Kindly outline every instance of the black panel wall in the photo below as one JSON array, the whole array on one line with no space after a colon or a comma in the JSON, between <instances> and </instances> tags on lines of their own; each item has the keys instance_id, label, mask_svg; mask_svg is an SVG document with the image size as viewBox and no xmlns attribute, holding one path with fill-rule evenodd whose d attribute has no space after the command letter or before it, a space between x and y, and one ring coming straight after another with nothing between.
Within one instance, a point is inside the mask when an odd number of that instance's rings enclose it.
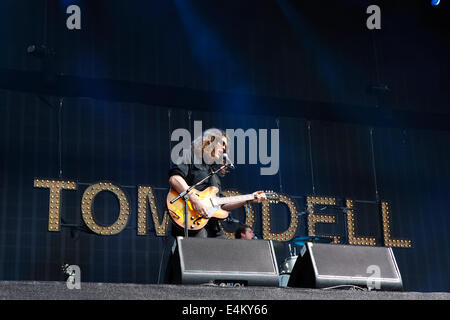
<instances>
[{"instance_id":1,"label":"black panel wall","mask_svg":"<svg viewBox=\"0 0 450 320\"><path fill-rule=\"evenodd\" d=\"M413 248L394 249L407 291L450 291L450 276L448 201L450 197L450 133L443 124L440 131L411 111L436 112L438 118L448 116L449 84L448 9L443 2L440 10L429 9L428 1L409 1L407 8L402 1L381 1L383 29L371 32L366 27L367 7L372 1L217 1L171 1L73 0L82 10L82 30L70 31L66 28L66 0L3 0L0 4L0 37L4 44L0 54L0 280L62 280L61 263L78 264L81 268L83 281L158 283L163 279L171 237L157 237L151 220L145 236L137 236L137 185L151 185L156 192L159 215L163 216L170 152L176 142L170 141L171 132L179 127L193 131L194 121L202 121L203 128L280 129L280 168L276 175L260 176L260 165L240 165L223 180L224 187L246 193L259 189L269 189L292 196L301 212L308 195L336 196L341 204L346 198L355 200L357 236L375 237L377 245L384 245L379 201L389 201L392 209L392 238L411 239ZM175 108L169 95L156 103L140 104L134 95L115 102L116 92L105 82L88 89L105 97L103 101L89 96L61 97L56 83L47 88L45 83L24 76L41 70L41 61L26 52L30 44L45 44L56 51L52 69L59 75L79 76L84 87L89 79L123 80L128 87L151 85L198 91L200 98L179 102ZM87 232L81 216L81 197L88 185L105 180L119 184L126 193L131 205L131 216L125 230L114 236L100 236ZM48 232L48 190L33 187L33 178L69 179L77 182L78 190L62 192L62 228L60 232ZM117 219L118 204L112 195L103 192L95 199L95 217L105 225ZM345 242L345 220L341 211L329 208L320 212L335 215L337 224L318 224L317 233L336 234ZM268 113L260 114L259 106L245 100L256 97L263 99L288 99L290 108L275 107ZM279 232L287 228L290 221L286 207L273 206L273 230ZM343 106L352 106L361 112L378 110L393 126L377 119L354 119ZM328 106L327 114L316 113L314 117L293 117L311 102ZM390 94L376 97L368 88L387 84ZM394 109L411 112L409 122L391 116ZM255 232L261 237L261 209L254 205L256 213ZM307 235L306 218L302 215L296 236ZM3 74L19 75L27 85L9 85L16 82ZM217 98L216 91L247 95ZM246 212L237 209L233 216L243 220ZM430 131L416 129L425 122ZM154 97L144 92L146 102ZM47 95L36 94L44 87Z\"/></svg>"},{"instance_id":2,"label":"black panel wall","mask_svg":"<svg viewBox=\"0 0 450 320\"><path fill-rule=\"evenodd\" d=\"M1 120L1 197L0 278L6 280L62 280L60 268L63 263L79 264L83 272L83 281L158 283L163 278L170 237L156 237L152 220L148 226L148 235L137 236L136 200L138 185L150 185L155 188L160 218L164 209L170 146L170 130L193 127L193 120L200 120L205 128L212 126L237 129L263 128L280 130L280 170L276 176L260 176L259 165L241 165L224 178L224 187L245 193L260 189L269 189L287 194L295 199L299 211L304 209L305 196L314 194L354 200L357 214L356 235L375 237L377 245L384 245L379 208L375 202L378 190L379 198L390 202L392 210L392 237L412 240L413 248L395 250L406 290L440 291L449 289L449 279L446 271L450 262L447 254L449 246L446 208L450 182L448 167L450 138L447 132L383 129L289 118L274 119L256 116L234 118L229 115L215 113L205 114L171 109L163 107L113 103L89 99L64 99L60 110L58 98L48 100L53 107L31 95L1 91ZM131 216L125 230L115 236L100 236L87 232L81 217L81 196L89 184L107 180L122 186L131 203ZM62 192L62 228L60 232L48 232L48 189L33 188L33 178L61 178L78 182L78 190ZM101 192L94 202L95 219L106 225L113 223L118 216L118 202L111 194ZM330 208L322 212L336 215L337 225L322 224L317 227L317 234L337 234L346 242L344 218L340 212ZM290 220L287 210L274 205L272 229L281 233L288 227ZM255 205L256 215L255 231L261 237L261 210ZM296 236L306 236L306 221L302 217ZM61 119L61 155L58 146L58 119ZM232 215L244 220L244 213L238 210Z\"/></svg>"}]
</instances>

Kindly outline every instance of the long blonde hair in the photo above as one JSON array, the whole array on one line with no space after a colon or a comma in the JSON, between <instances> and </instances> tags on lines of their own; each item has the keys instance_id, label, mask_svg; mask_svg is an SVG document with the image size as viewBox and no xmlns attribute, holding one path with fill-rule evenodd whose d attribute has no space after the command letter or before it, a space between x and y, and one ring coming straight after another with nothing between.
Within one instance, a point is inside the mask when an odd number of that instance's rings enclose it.
<instances>
[{"instance_id":1,"label":"long blonde hair","mask_svg":"<svg viewBox=\"0 0 450 320\"><path fill-rule=\"evenodd\" d=\"M194 163L202 163L204 159L206 163L211 164L216 161L211 161L214 156L213 154L218 143L221 143L224 136L227 140L227 145L226 149L228 149L228 137L224 131L216 128L211 128L204 131L202 135L194 139L192 143L192 148L194 155ZM216 164L221 164L220 162ZM223 161L223 159L220 160Z\"/></svg>"}]
</instances>

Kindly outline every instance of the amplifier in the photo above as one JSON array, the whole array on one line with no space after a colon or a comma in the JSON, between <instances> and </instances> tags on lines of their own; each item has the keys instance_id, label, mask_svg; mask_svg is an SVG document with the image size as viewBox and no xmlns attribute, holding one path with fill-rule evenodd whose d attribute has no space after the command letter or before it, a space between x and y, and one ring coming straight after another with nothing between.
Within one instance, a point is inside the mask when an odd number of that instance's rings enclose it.
<instances>
[{"instance_id":1,"label":"amplifier","mask_svg":"<svg viewBox=\"0 0 450 320\"><path fill-rule=\"evenodd\" d=\"M203 284L212 283L224 286L279 286L279 277L278 266L275 255L273 245L271 240L254 240L203 238L189 238L177 237L177 253L179 260L177 264L175 274L176 282L184 284Z\"/></svg>"},{"instance_id":2,"label":"amplifier","mask_svg":"<svg viewBox=\"0 0 450 320\"><path fill-rule=\"evenodd\" d=\"M309 242L303 247L300 258L298 257L289 279L288 287L321 288L352 285L380 290L403 291L403 286L401 277L392 249L387 247L358 246L314 243Z\"/></svg>"}]
</instances>

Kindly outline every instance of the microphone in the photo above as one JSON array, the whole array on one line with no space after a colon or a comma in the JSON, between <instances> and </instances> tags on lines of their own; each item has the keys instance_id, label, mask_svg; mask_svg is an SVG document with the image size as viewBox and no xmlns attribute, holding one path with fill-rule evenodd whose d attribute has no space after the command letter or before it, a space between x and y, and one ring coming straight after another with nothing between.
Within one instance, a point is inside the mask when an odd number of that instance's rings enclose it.
<instances>
[{"instance_id":1,"label":"microphone","mask_svg":"<svg viewBox=\"0 0 450 320\"><path fill-rule=\"evenodd\" d=\"M232 162L229 158L227 154L225 153L224 152L223 157L225 159L227 166L228 164L230 168L234 169L235 167Z\"/></svg>"}]
</instances>

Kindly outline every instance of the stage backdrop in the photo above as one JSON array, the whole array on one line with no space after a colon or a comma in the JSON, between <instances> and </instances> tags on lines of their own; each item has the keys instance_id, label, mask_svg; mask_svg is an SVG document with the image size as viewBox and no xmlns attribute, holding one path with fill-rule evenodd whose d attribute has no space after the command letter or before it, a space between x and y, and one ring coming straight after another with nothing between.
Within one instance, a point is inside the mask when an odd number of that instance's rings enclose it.
<instances>
[{"instance_id":1,"label":"stage backdrop","mask_svg":"<svg viewBox=\"0 0 450 320\"><path fill-rule=\"evenodd\" d=\"M172 238L166 233L158 235L149 207L145 234L138 234L138 186L152 186L154 194L158 223L163 220L171 146L170 133L176 128L193 129L193 120L201 120L204 127L280 129L280 169L277 175L263 176L259 174L260 165L241 165L222 180L226 189L247 193L258 189L273 190L290 197L299 213L305 210L306 196L336 197L338 202L345 206L347 198L354 201L355 237L371 237L379 247L385 245L379 200L388 202L390 207L390 238L410 240L411 248L393 248L407 290L436 291L449 289L448 221L446 213L450 176L448 168L450 137L448 132L388 129L286 118L275 119L258 116L239 116L217 113L202 113L144 105L112 103L89 99L63 99L61 106L56 98L49 99L47 104L32 95L1 91L1 185L0 280L64 280L60 267L66 263L81 266L83 281L157 283L162 281ZM98 235L87 228L82 218L82 197L88 187L101 181L107 181L119 186L128 199L130 215L124 230L115 235ZM61 222L59 231L49 231L50 189L35 187L35 179L75 181L77 190L61 190ZM119 217L119 201L112 192L100 192L95 198L92 211L98 225L112 225ZM341 210L329 208L319 211L316 207L315 214L335 216L335 223L316 223L315 233L338 236L341 243L348 242ZM281 233L287 230L292 221L288 206L274 203L271 207L271 232ZM264 238L261 205L253 205L255 231L260 238ZM308 235L308 223L302 215L292 236ZM233 217L244 222L247 214L241 209L233 213ZM286 251L276 253L280 263L288 255ZM224 224L225 230L232 231L236 226Z\"/></svg>"},{"instance_id":2,"label":"stage backdrop","mask_svg":"<svg viewBox=\"0 0 450 320\"><path fill-rule=\"evenodd\" d=\"M0 5L0 37L5 44L0 53L0 280L65 280L61 267L64 263L81 266L82 281L156 283L162 282L172 239L163 218L171 147L170 135L176 128L194 129L194 121L202 121L203 128L280 129L280 170L273 176L260 176L260 165L240 165L222 180L225 189L247 193L260 189L273 190L292 200L287 204L253 205L249 216L242 208L232 213L235 219L252 222L258 237L272 236L267 229L269 213L271 232L281 234L288 231L277 245L277 257L281 263L286 256L288 239L312 233L340 237L336 241L347 243L345 218L341 210L321 205L315 207L316 221L308 221L303 213L310 196L334 197L338 206L351 206L354 219L352 242L358 244L393 245L406 290L429 291L450 291L450 275L448 200L450 196L450 132L434 129L429 117L418 117L413 111L441 113L436 118L448 119L450 49L448 43L449 20L446 12L429 6L429 1L409 1L407 8L399 1L382 1L382 30L367 30L367 8L373 1L224 1L20 0L1 0ZM122 203L128 203L129 217L118 234L98 235L87 226L82 216L84 191L100 182L110 182L121 189ZM119 217L119 201L112 192L99 192L93 202L93 215L99 225L112 225ZM75 97L62 97L59 83L41 82L40 71L73 77L74 91L88 94ZM347 106L388 116L393 109L407 111L412 121L358 118L348 112ZM26 51L31 44L44 44L55 51L48 65ZM76 3L81 9L81 30L67 29L67 6ZM148 193L151 185L155 200L147 202L146 221L139 220L139 191ZM67 180L59 197L51 197L46 180ZM291 106L291 110L273 104L265 117L254 97ZM288 117L311 109L311 105L329 107L324 115L312 107L312 117ZM106 82L87 82L93 79L124 81L114 88ZM184 90L193 94L187 99L173 95ZM388 95L376 91L385 85L389 88ZM132 88L140 88L141 96L130 94ZM217 92L232 93L228 96L217 96ZM235 225L223 225L229 232ZM71 92L71 85L65 87L65 93ZM59 224L56 208L61 210ZM419 130L424 124L431 130ZM157 96L159 103L150 103Z\"/></svg>"}]
</instances>

